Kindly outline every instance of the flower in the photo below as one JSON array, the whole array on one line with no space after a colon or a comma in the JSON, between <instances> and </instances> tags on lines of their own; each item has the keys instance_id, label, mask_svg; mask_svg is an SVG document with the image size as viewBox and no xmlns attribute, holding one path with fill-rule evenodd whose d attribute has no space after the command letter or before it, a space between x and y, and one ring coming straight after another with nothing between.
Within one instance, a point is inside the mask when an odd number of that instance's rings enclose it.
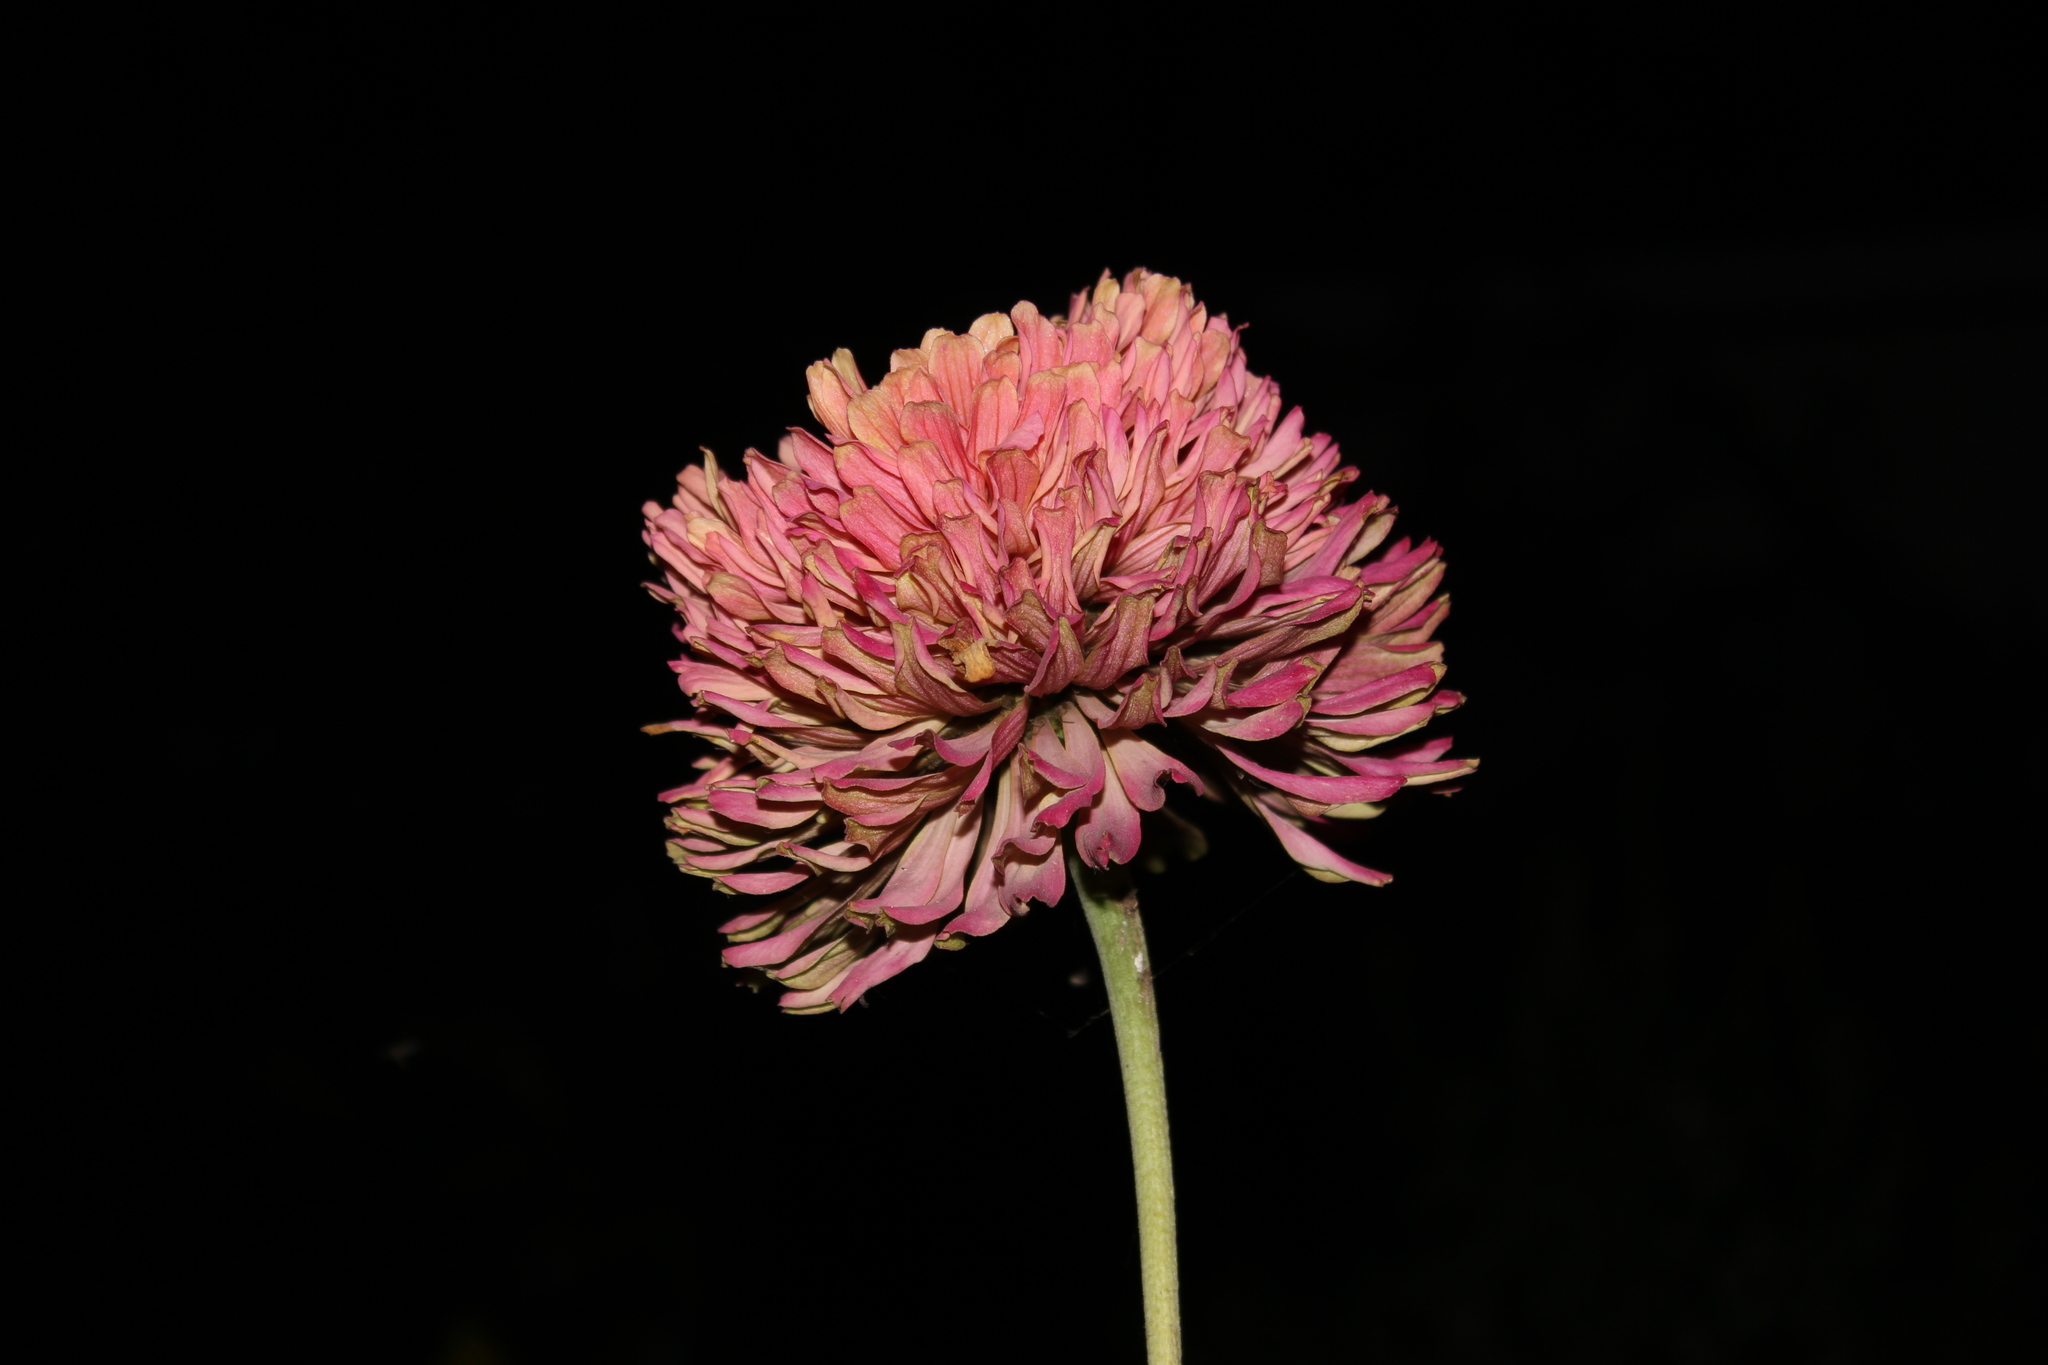
<instances>
[{"instance_id":1,"label":"flower","mask_svg":"<svg viewBox=\"0 0 2048 1365\"><path fill-rule=\"evenodd\" d=\"M743 477L725 474L712 454L682 472L672 507L647 503L645 536L689 654L672 664L695 714L646 729L702 735L724 752L698 760L699 779L668 792L674 861L729 893L775 898L724 923L728 964L762 970L786 987L781 1007L796 1014L842 1009L937 948L956 948L1065 893L1065 842L1092 868L1127 862L1140 850L1140 812L1160 809L1169 781L1215 795L1186 757L1214 754L1213 769L1313 877L1381 884L1390 879L1333 851L1321 837L1335 821L1371 817L1398 788L1455 779L1476 762L1445 757L1449 738L1387 746L1463 700L1441 688L1442 562L1434 541L1386 543L1396 510L1382 494L1337 502L1357 472L1247 365L1235 331L1176 279L1139 270L1074 297L1067 317L1043 317L1029 301L893 354L887 376L870 388L845 349L809 368L810 405L827 438L792 428L773 458L746 451Z\"/></svg>"}]
</instances>

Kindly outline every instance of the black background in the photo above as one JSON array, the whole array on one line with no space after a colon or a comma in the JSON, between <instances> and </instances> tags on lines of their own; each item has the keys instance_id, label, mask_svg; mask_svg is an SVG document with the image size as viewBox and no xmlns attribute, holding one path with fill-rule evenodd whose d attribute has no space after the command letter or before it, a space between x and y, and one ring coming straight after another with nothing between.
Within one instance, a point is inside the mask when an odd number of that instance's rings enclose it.
<instances>
[{"instance_id":1,"label":"black background","mask_svg":"<svg viewBox=\"0 0 2048 1365\"><path fill-rule=\"evenodd\" d=\"M1989 1360L2038 1327L2040 1061L2020 778L2037 760L2043 233L2012 86L1967 78L1988 37L1883 63L1790 68L1764 106L1748 66L1671 91L1652 63L1595 97L1514 73L1512 44L1390 94L1398 50L1216 80L1126 54L874 95L710 36L486 42L352 31L324 41L219 18L104 28L79 51L106 153L80 175L118 193L91 236L105 267L78 318L98 382L76 419L116 580L95 628L120 636L106 771L122 773L148 881L122 904L109 1157L126 1176L118 1251L95 1263L108 1309L209 1354L406 1362L1138 1359L1136 1253L1113 1047L1071 903L907 973L847 1017L782 1019L717 964L718 898L668 866L654 793L685 775L692 742L637 731L679 713L665 610L645 597L637 512L703 444L730 458L804 420L802 366L844 344L875 374L893 347L1029 297L1051 312L1105 268L1175 272L1247 331L1246 350L1450 558L1449 682L1473 698L1445 727L1486 764L1454 799L1404 795L1359 851L1398 879L1384 891L1309 881L1240 812L1200 807L1215 852L1143 883L1167 1032L1190 1361Z\"/></svg>"}]
</instances>

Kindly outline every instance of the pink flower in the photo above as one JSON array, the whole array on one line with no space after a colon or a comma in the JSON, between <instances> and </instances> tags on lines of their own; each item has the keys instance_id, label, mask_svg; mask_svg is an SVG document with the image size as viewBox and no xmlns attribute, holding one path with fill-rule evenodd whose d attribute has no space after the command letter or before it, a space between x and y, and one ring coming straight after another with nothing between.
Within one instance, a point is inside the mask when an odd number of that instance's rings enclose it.
<instances>
[{"instance_id":1,"label":"pink flower","mask_svg":"<svg viewBox=\"0 0 2048 1365\"><path fill-rule=\"evenodd\" d=\"M673 663L695 715L647 729L703 735L724 752L698 761L699 779L667 793L676 863L728 892L773 899L726 922L726 962L776 977L789 1012L840 1010L937 948L954 948L1065 892L1065 842L1091 867L1127 862L1140 850L1140 812L1160 809L1170 781L1214 794L1181 755L1213 754L1209 768L1271 827L1288 853L1318 879L1385 884L1388 876L1344 858L1322 840L1333 821L1371 817L1398 788L1457 778L1477 761L1445 758L1450 739L1395 743L1462 699L1441 689L1442 563L1435 542L1387 541L1395 511L1383 494L1337 501L1356 474L1266 379L1249 374L1235 331L1177 280L1140 270L1074 297L1067 318L1044 318L1030 302L977 319L963 336L932 329L870 388L845 349L809 368L810 404L828 439L792 428L772 460L749 449L743 478L723 474L713 456L682 472L672 507L646 505L646 535L690 653Z\"/></svg>"}]
</instances>

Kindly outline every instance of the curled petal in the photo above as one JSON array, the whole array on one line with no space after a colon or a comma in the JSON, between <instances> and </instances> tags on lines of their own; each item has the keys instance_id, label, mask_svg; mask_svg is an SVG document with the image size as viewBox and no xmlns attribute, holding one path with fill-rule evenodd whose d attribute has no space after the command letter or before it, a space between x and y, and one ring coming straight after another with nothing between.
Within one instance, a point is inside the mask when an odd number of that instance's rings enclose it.
<instances>
[{"instance_id":1,"label":"curled petal","mask_svg":"<svg viewBox=\"0 0 2048 1365\"><path fill-rule=\"evenodd\" d=\"M1403 784L1399 778L1360 775L1332 776L1281 771L1264 766L1227 744L1217 744L1218 751L1241 770L1277 790L1332 805L1361 801L1378 801L1392 795Z\"/></svg>"},{"instance_id":2,"label":"curled petal","mask_svg":"<svg viewBox=\"0 0 2048 1365\"><path fill-rule=\"evenodd\" d=\"M807 869L803 871L786 871L731 874L718 879L721 889L742 894L773 894L790 889L809 879L810 873Z\"/></svg>"},{"instance_id":3,"label":"curled petal","mask_svg":"<svg viewBox=\"0 0 2048 1365\"><path fill-rule=\"evenodd\" d=\"M1467 775L1479 766L1477 758L1446 759L1440 756L1452 741L1445 739L1413 747L1400 753L1381 752L1377 755L1330 752L1330 759L1353 772L1364 775L1399 776L1407 786L1439 783Z\"/></svg>"},{"instance_id":4,"label":"curled petal","mask_svg":"<svg viewBox=\"0 0 2048 1365\"><path fill-rule=\"evenodd\" d=\"M1065 826L1073 815L1089 806L1105 781L1105 766L1100 740L1094 726L1071 704L1060 711L1061 736L1056 737L1050 724L1039 728L1030 751L1037 772L1055 785L1068 789L1065 794L1044 808L1036 818L1041 825L1057 828Z\"/></svg>"},{"instance_id":5,"label":"curled petal","mask_svg":"<svg viewBox=\"0 0 2048 1365\"><path fill-rule=\"evenodd\" d=\"M960 905L964 894L964 877L982 823L982 807L978 804L937 814L928 819L901 855L894 874L878 896L855 902L853 908L864 913L882 913L901 924L924 924L950 913Z\"/></svg>"},{"instance_id":6,"label":"curled petal","mask_svg":"<svg viewBox=\"0 0 2048 1365\"><path fill-rule=\"evenodd\" d=\"M671 666L678 675L678 682L684 692L699 696L710 690L741 700L758 702L771 700L776 694L770 686L737 670L685 658L675 661Z\"/></svg>"},{"instance_id":7,"label":"curled petal","mask_svg":"<svg viewBox=\"0 0 2048 1365\"><path fill-rule=\"evenodd\" d=\"M1289 855L1312 876L1321 881L1332 882L1353 881L1375 886L1388 884L1392 879L1391 875L1345 859L1300 826L1274 812L1263 801L1248 802L1274 832Z\"/></svg>"},{"instance_id":8,"label":"curled petal","mask_svg":"<svg viewBox=\"0 0 2048 1365\"><path fill-rule=\"evenodd\" d=\"M736 944L724 950L722 956L727 965L737 967L762 966L782 962L796 955L819 927L830 919L838 903L826 898L811 903L802 913L788 919L786 928L773 936Z\"/></svg>"},{"instance_id":9,"label":"curled petal","mask_svg":"<svg viewBox=\"0 0 2048 1365\"><path fill-rule=\"evenodd\" d=\"M1311 703L1305 698L1294 698L1248 716L1218 715L1203 719L1203 729L1244 741L1258 741L1276 739L1299 726L1307 715Z\"/></svg>"},{"instance_id":10,"label":"curled petal","mask_svg":"<svg viewBox=\"0 0 2048 1365\"><path fill-rule=\"evenodd\" d=\"M1168 779L1193 786L1198 795L1206 790L1199 776L1184 764L1130 731L1120 731L1103 735L1105 752L1131 802L1141 810L1159 810L1165 799L1164 784Z\"/></svg>"},{"instance_id":11,"label":"curled petal","mask_svg":"<svg viewBox=\"0 0 2048 1365\"><path fill-rule=\"evenodd\" d=\"M997 785L987 844L987 855L975 872L962 913L946 925L943 936L987 934L1024 910L1026 902L1035 899L1053 905L1065 894L1065 872L1057 838L1036 834L1035 814L1025 794L1020 769L1028 760L1020 749Z\"/></svg>"},{"instance_id":12,"label":"curled petal","mask_svg":"<svg viewBox=\"0 0 2048 1365\"><path fill-rule=\"evenodd\" d=\"M1295 699L1316 677L1320 670L1315 664L1306 660L1297 660L1232 691L1224 704L1234 709L1251 709L1269 707Z\"/></svg>"},{"instance_id":13,"label":"curled petal","mask_svg":"<svg viewBox=\"0 0 2048 1365\"><path fill-rule=\"evenodd\" d=\"M731 819L771 829L785 829L798 825L816 816L819 803L815 796L807 802L788 802L763 805L759 790L725 788L711 791L707 798L711 809Z\"/></svg>"},{"instance_id":14,"label":"curled petal","mask_svg":"<svg viewBox=\"0 0 2048 1365\"><path fill-rule=\"evenodd\" d=\"M1053 637L1048 642L1037 672L1025 688L1027 695L1042 696L1058 693L1072 683L1081 666L1082 658L1080 644L1069 623L1063 616L1053 623Z\"/></svg>"},{"instance_id":15,"label":"curled petal","mask_svg":"<svg viewBox=\"0 0 2048 1365\"><path fill-rule=\"evenodd\" d=\"M1082 860L1090 866L1103 869L1112 863L1128 863L1139 851L1142 833L1137 809L1119 779L1102 783L1095 801L1077 820L1074 831L1075 848Z\"/></svg>"},{"instance_id":16,"label":"curled petal","mask_svg":"<svg viewBox=\"0 0 2048 1365\"><path fill-rule=\"evenodd\" d=\"M878 950L868 955L829 988L829 1000L841 1011L851 1007L867 990L899 974L929 955L936 930L932 925L916 929L907 929L893 936Z\"/></svg>"},{"instance_id":17,"label":"curled petal","mask_svg":"<svg viewBox=\"0 0 2048 1365\"><path fill-rule=\"evenodd\" d=\"M1314 709L1318 715L1341 716L1399 702L1434 688L1443 673L1443 665L1431 662L1419 665L1388 676L1370 681L1348 691L1331 696L1317 695Z\"/></svg>"},{"instance_id":18,"label":"curled petal","mask_svg":"<svg viewBox=\"0 0 2048 1365\"><path fill-rule=\"evenodd\" d=\"M1147 660L1147 637L1154 601L1153 594L1126 594L1119 598L1110 614L1110 625L1102 640L1090 650L1074 679L1077 685L1090 688L1104 688Z\"/></svg>"}]
</instances>

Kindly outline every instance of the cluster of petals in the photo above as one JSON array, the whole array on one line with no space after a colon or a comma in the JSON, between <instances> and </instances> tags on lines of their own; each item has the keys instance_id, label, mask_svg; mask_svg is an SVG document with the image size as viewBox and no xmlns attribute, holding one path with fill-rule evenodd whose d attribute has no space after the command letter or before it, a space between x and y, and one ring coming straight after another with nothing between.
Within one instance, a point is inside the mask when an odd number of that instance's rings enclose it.
<instances>
[{"instance_id":1,"label":"cluster of petals","mask_svg":"<svg viewBox=\"0 0 2048 1365\"><path fill-rule=\"evenodd\" d=\"M1141 812L1160 810L1170 783L1243 800L1314 877L1382 884L1388 876L1347 859L1324 841L1334 821L1372 817L1399 787L1454 780L1475 763L1445 756L1451 741L1403 739L1462 699L1441 687L1442 562L1435 542L1388 541L1395 511L1381 494L1339 500L1357 473L1247 366L1237 333L1178 280L1140 270L1074 297L1066 317L1044 317L1027 301L893 354L887 376L868 386L846 350L809 368L810 406L825 435L792 428L772 458L748 450L742 471L723 471L711 455L682 472L673 505L647 504L645 537L688 652L673 664L694 714L648 730L694 733L716 744L691 783L666 793L675 862L731 893L770 899L724 924L726 962L774 977L790 1012L840 1010L938 948L956 947L1065 892L1067 848L1092 867L1131 861L1141 848Z\"/></svg>"}]
</instances>

